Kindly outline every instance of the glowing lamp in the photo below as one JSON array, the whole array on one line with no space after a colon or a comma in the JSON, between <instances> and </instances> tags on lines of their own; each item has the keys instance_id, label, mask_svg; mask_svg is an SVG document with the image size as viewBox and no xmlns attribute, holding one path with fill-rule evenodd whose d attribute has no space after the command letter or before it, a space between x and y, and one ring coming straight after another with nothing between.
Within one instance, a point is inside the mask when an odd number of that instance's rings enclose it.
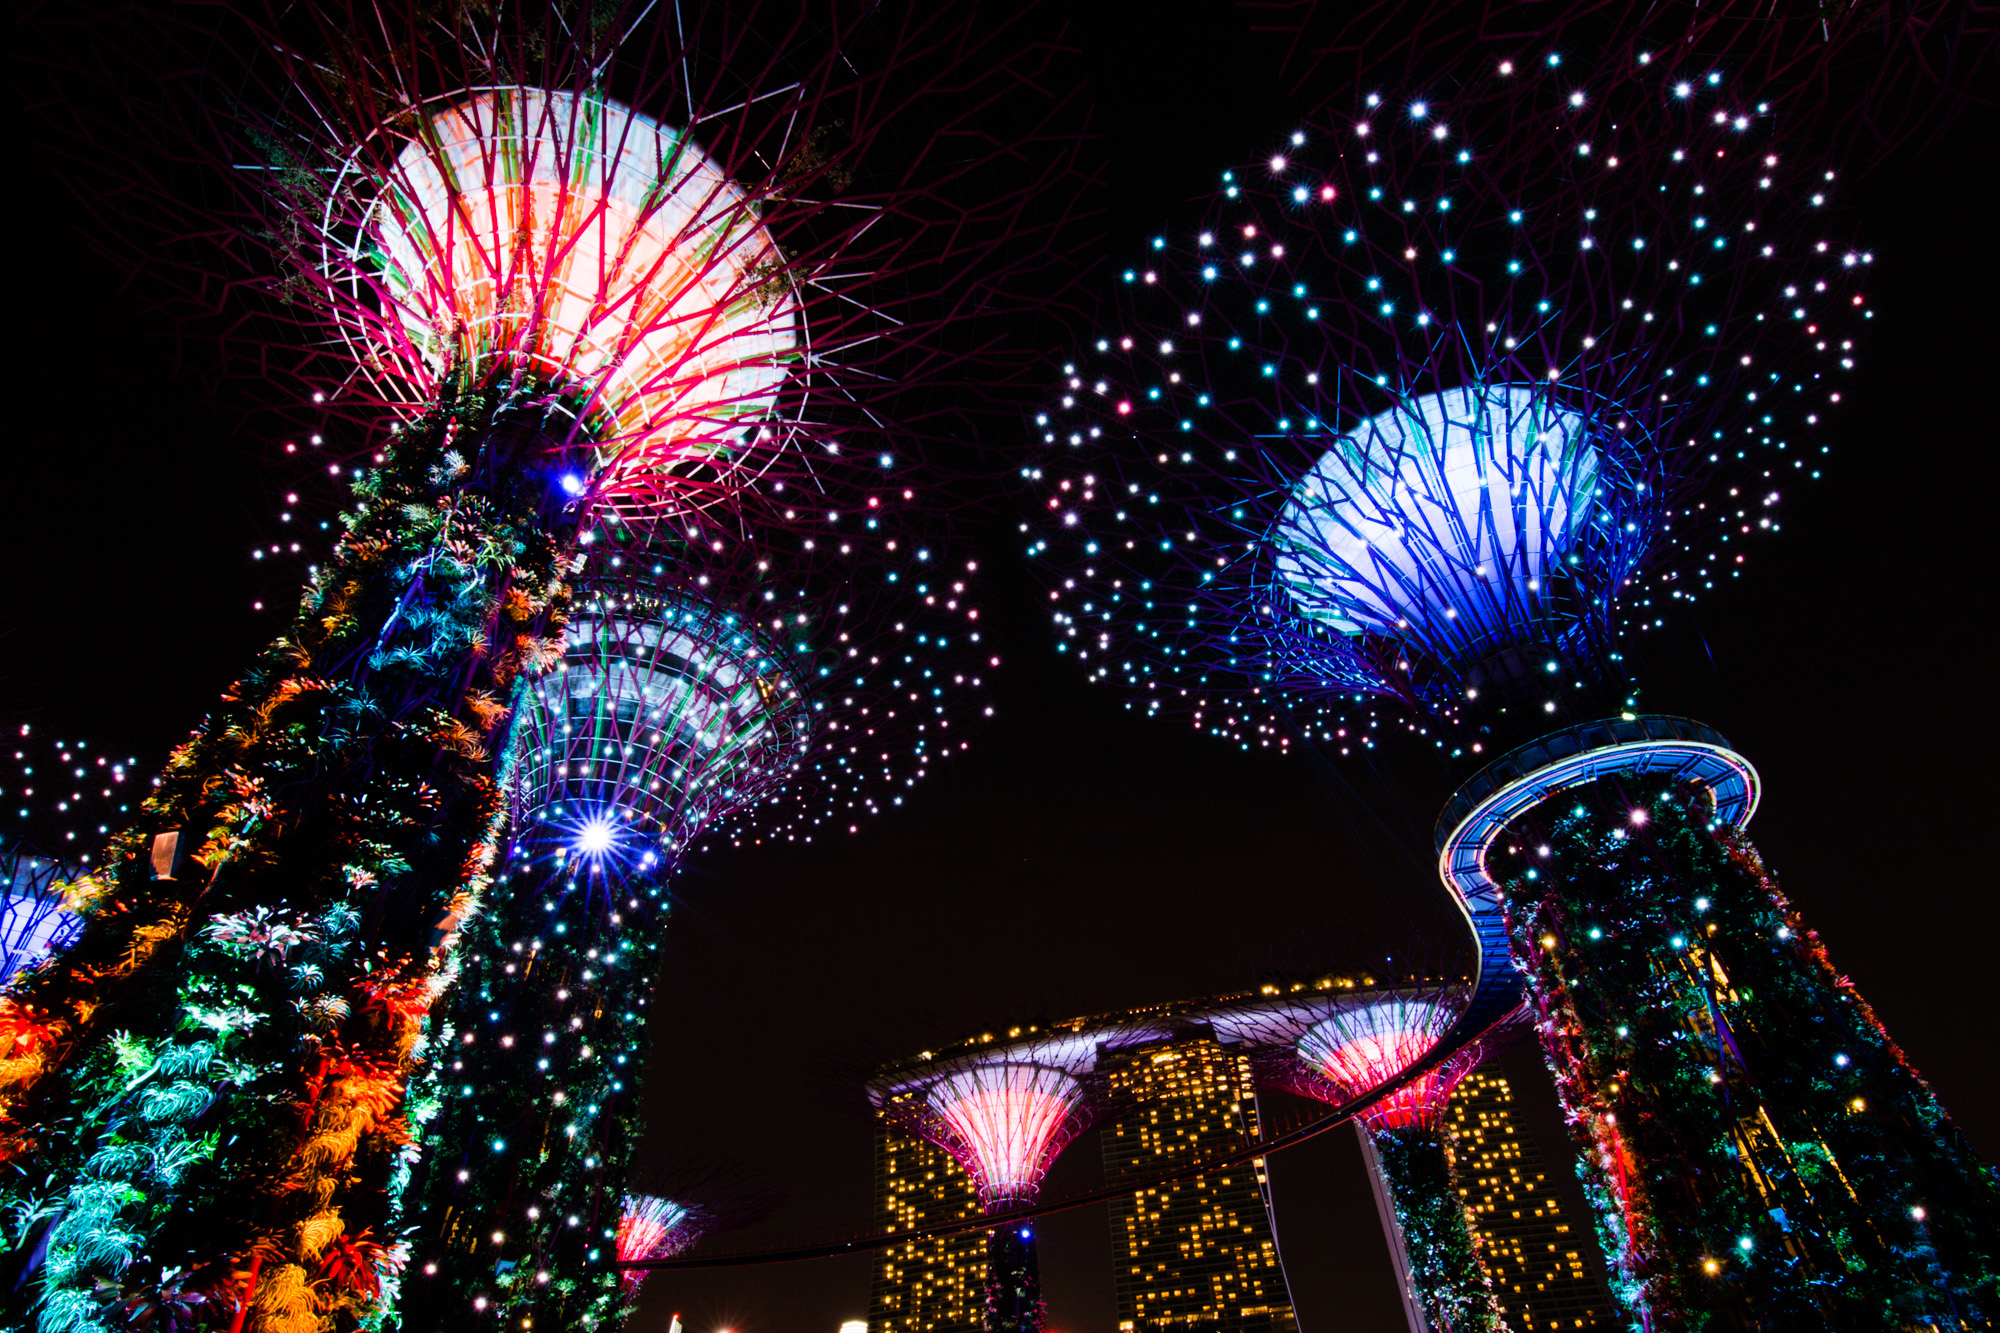
<instances>
[{"instance_id":1,"label":"glowing lamp","mask_svg":"<svg viewBox=\"0 0 2000 1333\"><path fill-rule=\"evenodd\" d=\"M588 855L600 855L612 848L615 838L615 829L610 821L601 817L592 819L585 823L576 840L578 850Z\"/></svg>"},{"instance_id":2,"label":"glowing lamp","mask_svg":"<svg viewBox=\"0 0 2000 1333\"><path fill-rule=\"evenodd\" d=\"M465 95L428 112L398 157L365 227L380 276L380 298L407 344L405 375L430 381L455 368L479 377L524 372L576 398L596 440L599 484L622 500L694 503L687 482L712 486L717 472L737 465L773 406L798 344L798 310L778 247L759 218L759 203L728 179L689 136L595 95L512 87Z\"/></svg>"}]
</instances>

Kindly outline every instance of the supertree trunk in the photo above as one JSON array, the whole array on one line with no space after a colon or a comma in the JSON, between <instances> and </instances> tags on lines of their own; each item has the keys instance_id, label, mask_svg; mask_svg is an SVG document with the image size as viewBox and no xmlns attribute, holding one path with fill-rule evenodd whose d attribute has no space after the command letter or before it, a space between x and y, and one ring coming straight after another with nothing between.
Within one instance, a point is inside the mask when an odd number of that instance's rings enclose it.
<instances>
[{"instance_id":1,"label":"supertree trunk","mask_svg":"<svg viewBox=\"0 0 2000 1333\"><path fill-rule=\"evenodd\" d=\"M1494 1333L1507 1327L1478 1251L1457 1186L1450 1140L1445 1129L1420 1124L1368 1130L1376 1170L1386 1188L1398 1242L1406 1255L1412 1294L1424 1328L1433 1333Z\"/></svg>"},{"instance_id":2,"label":"supertree trunk","mask_svg":"<svg viewBox=\"0 0 2000 1333\"><path fill-rule=\"evenodd\" d=\"M1506 897L1516 956L1526 969L1545 1053L1559 1085L1620 1299L1645 1328L1981 1327L2000 1311L2000 1181L1963 1140L1933 1095L1782 895L1749 841L1717 819L1704 791L1660 789L1663 779L1611 778L1549 798L1507 828L1493 857Z\"/></svg>"},{"instance_id":3,"label":"supertree trunk","mask_svg":"<svg viewBox=\"0 0 2000 1333\"><path fill-rule=\"evenodd\" d=\"M121 1271L141 1236L159 1234L130 1283L171 1288L194 1267L205 1290L256 1291L257 1327L315 1327L318 1315L372 1294L386 1216L357 1215L357 1187L369 1198L407 1140L400 1093L459 921L478 905L503 808L493 769L517 686L554 659L568 602L566 551L573 529L545 402L458 389L401 433L379 469L359 479L347 534L306 595L297 618L169 763L139 825L117 838L102 867L76 881L71 896L88 918L77 944L0 999L9 1157L33 1150L47 1166L87 1164L43 1236L46 1313L87 1310L105 1260ZM170 1152L157 1140L174 1126L182 1135Z\"/></svg>"},{"instance_id":4,"label":"supertree trunk","mask_svg":"<svg viewBox=\"0 0 2000 1333\"><path fill-rule=\"evenodd\" d=\"M399 1305L406 1329L476 1326L503 1318L510 1327L588 1329L615 1322L624 1307L624 1283L608 1262L615 1249L640 1127L639 1094L649 1041L648 1000L668 911L661 880L635 878L612 903L586 890L559 896L516 890L504 878L494 895L505 900L467 935L466 962L438 1037L438 1083L416 1110L424 1140L438 1146L425 1160L410 1196L410 1216L422 1220L413 1267L403 1275Z\"/></svg>"},{"instance_id":5,"label":"supertree trunk","mask_svg":"<svg viewBox=\"0 0 2000 1333\"><path fill-rule=\"evenodd\" d=\"M426 1156L407 1215L411 1267L386 1296L411 1328L462 1326L601 1328L617 1324L644 1275L613 1263L661 1259L686 1244L733 1201L655 1198L639 1186L632 1163L641 1128L636 1094L648 1047L648 1000L675 867L700 839L812 827L832 809L881 811L938 756L952 722L975 707L977 631L968 631L956 659L946 649L977 608L902 606L928 594L943 564L927 546L901 570L843 561L825 568L761 545L737 562L684 548L671 568L630 557L638 572L598 573L580 587L562 666L525 692L516 719L507 778L516 821L506 868L459 950L464 963L412 1113ZM876 762L864 776L845 766L856 729L866 729ZM916 591L890 615L865 588L897 589L902 578ZM943 680L956 680L913 709L907 679ZM859 678L844 668L863 654L901 667Z\"/></svg>"},{"instance_id":6,"label":"supertree trunk","mask_svg":"<svg viewBox=\"0 0 2000 1333\"><path fill-rule=\"evenodd\" d=\"M20 984L6 1001L10 1150L93 1164L46 1235L46 1288L51 1305L82 1304L105 1228L121 1221L143 1235L157 1189L198 1168L213 1186L179 1199L171 1230L214 1253L217 1239L255 1268L291 1269L302 1283L331 1260L321 1242L330 1221L337 1236L347 1182L402 1134L396 1102L441 953L481 886L500 802L488 759L517 681L545 664L568 595L558 565L564 524L552 477L518 467L517 454L543 442L537 411L507 412L489 397L460 394L406 433L383 468L361 481L350 530L292 626L171 761L141 825L121 836L103 867L74 886L89 919L76 947ZM236 1088L226 1134L191 1139L169 1168L122 1150L167 1120L196 1125L209 1102ZM40 1075L111 1030L120 1037L53 1080ZM120 1123L133 1083L146 1086L141 1117ZM161 1269L194 1260L170 1245L154 1254ZM200 1100L186 1082L225 1062ZM172 1108L159 1104L165 1087L182 1088Z\"/></svg>"},{"instance_id":7,"label":"supertree trunk","mask_svg":"<svg viewBox=\"0 0 2000 1333\"><path fill-rule=\"evenodd\" d=\"M987 1233L987 1276L984 1333L1043 1333L1046 1313L1042 1300L1037 1249L1031 1223L1006 1224Z\"/></svg>"}]
</instances>

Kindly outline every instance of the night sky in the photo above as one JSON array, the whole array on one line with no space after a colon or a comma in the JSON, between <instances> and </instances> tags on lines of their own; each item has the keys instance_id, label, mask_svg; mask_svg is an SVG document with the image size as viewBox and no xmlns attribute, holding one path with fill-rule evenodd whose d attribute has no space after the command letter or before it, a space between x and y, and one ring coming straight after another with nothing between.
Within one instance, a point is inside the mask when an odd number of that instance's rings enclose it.
<instances>
[{"instance_id":1,"label":"night sky","mask_svg":"<svg viewBox=\"0 0 2000 1333\"><path fill-rule=\"evenodd\" d=\"M1434 768L1378 751L1379 770L1240 755L1176 722L1143 723L1054 652L1045 609L1001 504L979 538L1000 672L994 719L900 811L834 843L704 854L683 870L656 1001L647 1169L707 1178L756 1220L716 1240L723 1247L850 1234L869 1222L873 1132L859 1086L872 1065L990 1028L1251 987L1266 976L1450 946L1452 917L1431 868L1430 827L1444 795ZM1762 771L1766 797L1751 831L1796 903L1988 1160L2000 1158L2000 1084L1987 1002L1995 910L1992 647L1976 626L1992 609L1995 283L1992 194L2000 116L1976 112L1922 157L1893 163L1866 184L1879 316L1837 426L1828 478L1787 495L1783 535L1757 551L1743 579L1673 628L1684 648L1648 702L1717 725ZM54 202L11 210L15 397L5 422L7 518L0 526L0 692L41 728L157 762L280 621L250 606L275 590L247 554L273 535L285 476L264 470L278 426L238 387L210 395L148 305L144 278L124 286L94 256L88 227ZM1292 105L1274 74L1279 48L1234 10L1216 6L1167 22L1153 8L1096 12L1071 33L1080 51L1067 67L1093 105L1101 253L1119 257L1159 225L1189 218L1221 168L1267 157L1322 88ZM1280 1237L1305 1333L1399 1328L1387 1261L1351 1135L1345 1128L1273 1160ZM630 1327L652 1331L678 1310L693 1333L823 1333L866 1313L867 1259L658 1275ZM1051 1329L1113 1333L1108 1231L1102 1207L1051 1216L1040 1230ZM1568 1155L1538 1056L1524 1048L1507 1059L1546 1156ZM1083 1138L1055 1169L1052 1197L1097 1181L1096 1142ZM28 179L63 173L62 161L28 148Z\"/></svg>"}]
</instances>

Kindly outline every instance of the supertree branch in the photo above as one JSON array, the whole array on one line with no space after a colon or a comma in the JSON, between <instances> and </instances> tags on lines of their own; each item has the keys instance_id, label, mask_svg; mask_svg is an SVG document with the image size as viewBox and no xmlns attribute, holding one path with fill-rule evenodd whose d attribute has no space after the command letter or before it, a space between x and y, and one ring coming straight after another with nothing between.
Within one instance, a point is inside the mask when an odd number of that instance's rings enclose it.
<instances>
[{"instance_id":1,"label":"supertree branch","mask_svg":"<svg viewBox=\"0 0 2000 1333\"><path fill-rule=\"evenodd\" d=\"M1847 0L1780 8L1731 0L1715 3L1627 3L1623 0L1587 0L1544 11L1505 4L1420 3L1325 6L1308 0L1301 4L1261 4L1258 26L1286 46L1282 75L1300 96L1313 103L1363 81L1406 72L1425 74L1451 64L1608 50L1686 78L1700 78L1721 61L1737 76L1812 107L1810 124L1798 127L1817 151L1860 171L1933 142L1974 99L2000 45L2000 16L1991 6L1936 0Z\"/></svg>"}]
</instances>

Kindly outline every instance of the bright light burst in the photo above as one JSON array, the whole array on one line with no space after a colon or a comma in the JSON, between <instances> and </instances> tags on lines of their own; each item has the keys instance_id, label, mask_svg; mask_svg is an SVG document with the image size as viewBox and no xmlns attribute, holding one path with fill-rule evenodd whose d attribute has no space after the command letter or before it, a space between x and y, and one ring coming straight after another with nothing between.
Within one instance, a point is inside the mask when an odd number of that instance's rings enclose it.
<instances>
[{"instance_id":1,"label":"bright light burst","mask_svg":"<svg viewBox=\"0 0 2000 1333\"><path fill-rule=\"evenodd\" d=\"M577 836L576 845L578 851L588 856L598 856L610 850L616 839L615 825L607 818L599 815L586 822Z\"/></svg>"}]
</instances>

